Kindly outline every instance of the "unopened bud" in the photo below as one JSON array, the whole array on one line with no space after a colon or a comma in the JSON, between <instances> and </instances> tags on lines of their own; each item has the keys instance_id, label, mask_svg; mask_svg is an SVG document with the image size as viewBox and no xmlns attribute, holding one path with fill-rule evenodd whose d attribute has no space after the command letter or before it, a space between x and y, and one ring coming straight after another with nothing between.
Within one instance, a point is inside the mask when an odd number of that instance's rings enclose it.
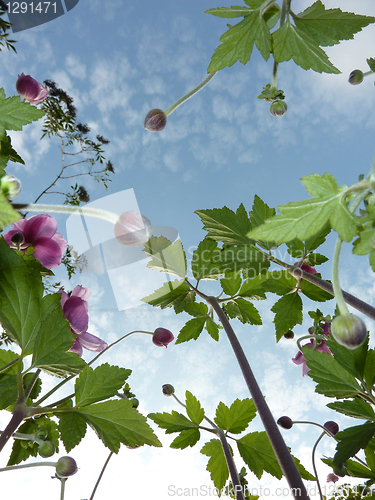
<instances>
[{"instance_id":1,"label":"unopened bud","mask_svg":"<svg viewBox=\"0 0 375 500\"><path fill-rule=\"evenodd\" d=\"M167 123L167 117L163 111L159 109L153 109L148 112L145 118L144 123L144 129L153 132L158 132L162 131L165 127Z\"/></svg>"},{"instance_id":2,"label":"unopened bud","mask_svg":"<svg viewBox=\"0 0 375 500\"><path fill-rule=\"evenodd\" d=\"M56 465L56 475L60 478L67 478L75 474L78 470L77 464L76 463L74 459L68 456L64 456L59 459Z\"/></svg>"},{"instance_id":3,"label":"unopened bud","mask_svg":"<svg viewBox=\"0 0 375 500\"><path fill-rule=\"evenodd\" d=\"M348 80L351 85L357 85L361 83L362 83L364 76L363 72L360 70L355 70L350 73L349 78Z\"/></svg>"},{"instance_id":4,"label":"unopened bud","mask_svg":"<svg viewBox=\"0 0 375 500\"><path fill-rule=\"evenodd\" d=\"M39 445L38 451L39 455L43 458L47 458L52 456L56 452L54 444L50 441L46 441Z\"/></svg>"},{"instance_id":5,"label":"unopened bud","mask_svg":"<svg viewBox=\"0 0 375 500\"><path fill-rule=\"evenodd\" d=\"M352 314L346 314L335 317L331 324L331 332L336 341L340 344L350 349L354 349L361 345L365 340L367 336L367 329L364 321L360 318Z\"/></svg>"},{"instance_id":6,"label":"unopened bud","mask_svg":"<svg viewBox=\"0 0 375 500\"><path fill-rule=\"evenodd\" d=\"M170 384L164 384L162 387L162 391L164 395L168 397L173 395L175 392L175 391L174 387Z\"/></svg>"},{"instance_id":7,"label":"unopened bud","mask_svg":"<svg viewBox=\"0 0 375 500\"><path fill-rule=\"evenodd\" d=\"M4 195L7 199L12 199L16 197L20 194L22 187L21 183L19 179L12 175L7 174L3 176L2 176L0 180L1 189Z\"/></svg>"},{"instance_id":8,"label":"unopened bud","mask_svg":"<svg viewBox=\"0 0 375 500\"><path fill-rule=\"evenodd\" d=\"M337 423L333 421L326 421L328 422L324 423L324 427L332 434L335 435L339 431L339 427Z\"/></svg>"},{"instance_id":9,"label":"unopened bud","mask_svg":"<svg viewBox=\"0 0 375 500\"><path fill-rule=\"evenodd\" d=\"M281 427L285 429L290 429L293 425L293 423L289 416L282 416L277 420L277 424Z\"/></svg>"},{"instance_id":10,"label":"unopened bud","mask_svg":"<svg viewBox=\"0 0 375 500\"><path fill-rule=\"evenodd\" d=\"M11 236L11 241L13 245L17 248L23 244L24 242L24 236L22 232L18 231Z\"/></svg>"},{"instance_id":11,"label":"unopened bud","mask_svg":"<svg viewBox=\"0 0 375 500\"><path fill-rule=\"evenodd\" d=\"M284 332L284 338L289 339L293 339L294 337L294 332L292 330L288 330L285 334Z\"/></svg>"},{"instance_id":12,"label":"unopened bud","mask_svg":"<svg viewBox=\"0 0 375 500\"><path fill-rule=\"evenodd\" d=\"M278 100L274 102L273 102L270 107L270 111L271 115L279 117L284 116L287 111L287 105L284 101Z\"/></svg>"}]
</instances>

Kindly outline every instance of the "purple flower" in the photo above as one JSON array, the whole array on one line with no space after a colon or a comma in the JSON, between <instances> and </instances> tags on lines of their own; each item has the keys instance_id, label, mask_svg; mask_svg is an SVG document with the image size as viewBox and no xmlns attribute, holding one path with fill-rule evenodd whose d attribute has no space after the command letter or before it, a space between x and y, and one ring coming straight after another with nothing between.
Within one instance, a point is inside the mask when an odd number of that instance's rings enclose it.
<instances>
[{"instance_id":1,"label":"purple flower","mask_svg":"<svg viewBox=\"0 0 375 500\"><path fill-rule=\"evenodd\" d=\"M302 365L302 376L306 376L310 369L307 367L305 358L302 352L299 351L296 355L292 360L296 365ZM320 344L315 347L315 351L316 350L320 352L325 352L332 355L332 354L325 340L322 340ZM325 324L320 326L323 330L325 335L329 335L330 323ZM305 344L303 347L313 348L314 344L314 340L312 338L309 343Z\"/></svg>"},{"instance_id":2,"label":"purple flower","mask_svg":"<svg viewBox=\"0 0 375 500\"><path fill-rule=\"evenodd\" d=\"M17 92L21 97L30 102L30 104L38 104L48 96L49 92L43 85L30 76L22 73L18 77L16 84L16 88Z\"/></svg>"},{"instance_id":3,"label":"purple flower","mask_svg":"<svg viewBox=\"0 0 375 500\"><path fill-rule=\"evenodd\" d=\"M168 344L174 340L174 337L171 331L168 330L160 327L155 330L153 335L153 339L152 339L154 344L160 347L166 347L167 349Z\"/></svg>"},{"instance_id":4,"label":"purple flower","mask_svg":"<svg viewBox=\"0 0 375 500\"><path fill-rule=\"evenodd\" d=\"M300 265L300 269L305 272L312 274L316 274L317 272L315 268L307 265L306 263L303 263L301 267ZM296 266L300 263L298 262L297 262L293 264Z\"/></svg>"},{"instance_id":5,"label":"purple flower","mask_svg":"<svg viewBox=\"0 0 375 500\"><path fill-rule=\"evenodd\" d=\"M119 243L125 246L138 246L146 243L150 238L152 234L152 226L150 220L146 217L138 212L131 210L121 214L114 228L114 234Z\"/></svg>"},{"instance_id":6,"label":"purple flower","mask_svg":"<svg viewBox=\"0 0 375 500\"><path fill-rule=\"evenodd\" d=\"M327 483L330 482L334 482L334 483L338 481L339 479L340 478L333 473L331 473L327 475Z\"/></svg>"},{"instance_id":7,"label":"purple flower","mask_svg":"<svg viewBox=\"0 0 375 500\"><path fill-rule=\"evenodd\" d=\"M13 248L19 248L12 242L12 236L16 233L20 233L23 237L23 241L19 246L20 250L25 251L28 247L32 246L35 251L34 257L40 261L44 267L50 269L58 267L61 263L61 258L66 249L67 244L61 233L56 232L57 226L57 220L47 214L38 214L27 219L23 219L12 224L11 230L3 235L7 243Z\"/></svg>"},{"instance_id":8,"label":"purple flower","mask_svg":"<svg viewBox=\"0 0 375 500\"><path fill-rule=\"evenodd\" d=\"M70 296L64 291L60 291L61 295L61 305L63 310L63 314L70 324L71 330L76 336L75 342L69 352L73 352L82 357L83 347L94 352L100 352L107 348L107 343L95 336L87 332L89 318L88 317L88 305L89 289L81 286L77 285L73 290Z\"/></svg>"}]
</instances>

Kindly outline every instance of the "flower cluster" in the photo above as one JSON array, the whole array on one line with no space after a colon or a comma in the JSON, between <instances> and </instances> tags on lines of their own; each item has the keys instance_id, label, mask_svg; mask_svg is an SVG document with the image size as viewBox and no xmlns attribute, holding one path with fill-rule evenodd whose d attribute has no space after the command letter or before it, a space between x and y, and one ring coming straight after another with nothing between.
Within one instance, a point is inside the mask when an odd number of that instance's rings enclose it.
<instances>
[{"instance_id":1,"label":"flower cluster","mask_svg":"<svg viewBox=\"0 0 375 500\"><path fill-rule=\"evenodd\" d=\"M302 376L306 376L310 368L307 367L305 358L302 352L299 351L296 355L292 360L296 365L302 365ZM320 343L315 346L315 350L321 352L325 352L332 355L332 354L325 340L321 340ZM326 323L320 326L323 329L324 335L328 336L330 332L330 323ZM302 347L314 348L315 343L313 338L307 344ZM315 332L308 331L310 334Z\"/></svg>"}]
</instances>

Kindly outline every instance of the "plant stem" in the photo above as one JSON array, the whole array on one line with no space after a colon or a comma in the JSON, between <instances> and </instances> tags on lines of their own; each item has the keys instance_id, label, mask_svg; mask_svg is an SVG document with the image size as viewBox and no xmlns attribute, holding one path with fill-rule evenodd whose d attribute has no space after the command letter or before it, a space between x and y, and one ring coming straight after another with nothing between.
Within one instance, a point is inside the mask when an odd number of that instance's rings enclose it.
<instances>
[{"instance_id":1,"label":"plant stem","mask_svg":"<svg viewBox=\"0 0 375 500\"><path fill-rule=\"evenodd\" d=\"M166 116L168 116L179 106L191 97L196 93L201 90L204 86L208 84L211 79L216 75L217 71L213 71L215 72L210 73L201 83L192 90L186 94L181 98L174 103L165 113Z\"/></svg>"},{"instance_id":2,"label":"plant stem","mask_svg":"<svg viewBox=\"0 0 375 500\"><path fill-rule=\"evenodd\" d=\"M19 358L17 358L12 361L8 363L0 368L0 373L6 370L14 364L18 362L19 360Z\"/></svg>"},{"instance_id":3,"label":"plant stem","mask_svg":"<svg viewBox=\"0 0 375 500\"><path fill-rule=\"evenodd\" d=\"M320 500L322 500L324 499L321 488L320 483L318 477L317 471L315 463L315 453L317 446L318 445L320 441L326 433L327 432L322 432L320 436L317 440L312 450L312 464L314 472L316 479L320 497Z\"/></svg>"},{"instance_id":4,"label":"plant stem","mask_svg":"<svg viewBox=\"0 0 375 500\"><path fill-rule=\"evenodd\" d=\"M96 483L92 492L89 500L93 500L95 494L99 484L101 480L107 466L113 454L113 452L111 451L104 464Z\"/></svg>"},{"instance_id":5,"label":"plant stem","mask_svg":"<svg viewBox=\"0 0 375 500\"><path fill-rule=\"evenodd\" d=\"M226 316L217 302L215 297L207 297L206 301L212 306L224 328L237 359L245 380L262 421L281 468L292 490L294 497L300 500L305 500L309 499L308 495L297 468L283 439L280 432L255 378L245 354Z\"/></svg>"},{"instance_id":6,"label":"plant stem","mask_svg":"<svg viewBox=\"0 0 375 500\"><path fill-rule=\"evenodd\" d=\"M21 423L28 414L28 408L23 401L18 401L15 405L12 416L10 421L3 432L1 433L0 438L0 453L5 445L16 430L17 430Z\"/></svg>"},{"instance_id":7,"label":"plant stem","mask_svg":"<svg viewBox=\"0 0 375 500\"><path fill-rule=\"evenodd\" d=\"M61 489L60 496L60 500L64 500L65 489L65 485L67 478L59 478L61 482Z\"/></svg>"},{"instance_id":8,"label":"plant stem","mask_svg":"<svg viewBox=\"0 0 375 500\"><path fill-rule=\"evenodd\" d=\"M56 467L57 463L55 462L33 462L35 463L30 463L26 464L9 466L2 468L0 468L0 472L19 469L43 466L51 466Z\"/></svg>"}]
</instances>

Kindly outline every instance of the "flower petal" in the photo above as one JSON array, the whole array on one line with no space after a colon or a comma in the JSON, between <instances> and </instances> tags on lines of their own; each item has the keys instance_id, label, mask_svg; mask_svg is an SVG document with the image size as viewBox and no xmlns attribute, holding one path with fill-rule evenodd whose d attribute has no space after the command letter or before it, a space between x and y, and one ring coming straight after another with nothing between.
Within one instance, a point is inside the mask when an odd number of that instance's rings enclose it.
<instances>
[{"instance_id":1,"label":"flower petal","mask_svg":"<svg viewBox=\"0 0 375 500\"><path fill-rule=\"evenodd\" d=\"M62 256L60 247L58 243L52 239L43 237L44 238L39 238L32 245L35 251L34 257L40 261L44 267L50 269L58 267L61 263L61 258Z\"/></svg>"},{"instance_id":2,"label":"flower petal","mask_svg":"<svg viewBox=\"0 0 375 500\"><path fill-rule=\"evenodd\" d=\"M87 332L77 336L77 339L82 346L87 349L94 352L100 352L107 348L108 344L99 338Z\"/></svg>"},{"instance_id":3,"label":"flower petal","mask_svg":"<svg viewBox=\"0 0 375 500\"><path fill-rule=\"evenodd\" d=\"M87 331L88 325L88 314L85 305L84 301L79 297L70 296L66 301L63 307L63 312L66 319L68 320L72 330L77 334L82 334Z\"/></svg>"},{"instance_id":4,"label":"flower petal","mask_svg":"<svg viewBox=\"0 0 375 500\"><path fill-rule=\"evenodd\" d=\"M57 220L47 214L39 214L29 218L23 230L24 235L26 240L31 244L38 238L43 237L51 238L55 235L57 228Z\"/></svg>"},{"instance_id":5,"label":"flower petal","mask_svg":"<svg viewBox=\"0 0 375 500\"><path fill-rule=\"evenodd\" d=\"M74 342L73 346L72 347L68 352L72 352L78 354L81 358L83 351L82 347L77 337Z\"/></svg>"}]
</instances>

